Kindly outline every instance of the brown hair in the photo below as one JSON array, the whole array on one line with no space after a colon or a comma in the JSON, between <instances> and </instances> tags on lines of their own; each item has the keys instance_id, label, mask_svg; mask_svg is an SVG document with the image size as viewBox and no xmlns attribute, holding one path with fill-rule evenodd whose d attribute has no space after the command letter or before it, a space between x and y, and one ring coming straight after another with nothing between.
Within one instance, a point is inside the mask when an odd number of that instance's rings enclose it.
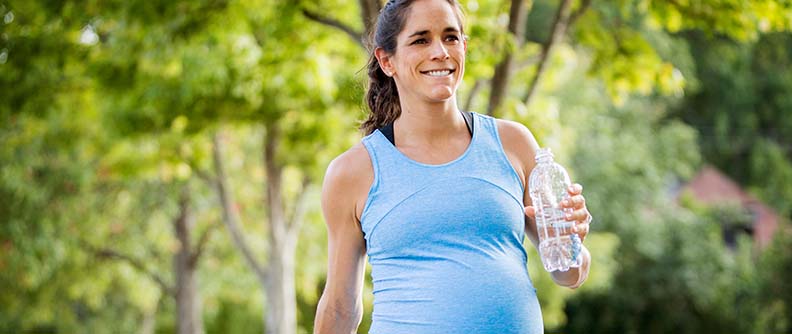
<instances>
[{"instance_id":1,"label":"brown hair","mask_svg":"<svg viewBox=\"0 0 792 334\"><path fill-rule=\"evenodd\" d=\"M367 119L361 124L360 128L363 133L368 134L381 127L396 120L401 115L401 107L396 84L393 78L386 75L381 68L375 55L375 50L380 47L387 53L392 55L396 52L398 34L403 30L407 16L414 0L389 0L380 13L377 19L376 28L370 37L370 56L367 66L369 81L368 88L366 92L365 99L370 111ZM461 9L456 0L446 0L455 9L460 25L460 32L464 34L462 23L463 17Z\"/></svg>"}]
</instances>

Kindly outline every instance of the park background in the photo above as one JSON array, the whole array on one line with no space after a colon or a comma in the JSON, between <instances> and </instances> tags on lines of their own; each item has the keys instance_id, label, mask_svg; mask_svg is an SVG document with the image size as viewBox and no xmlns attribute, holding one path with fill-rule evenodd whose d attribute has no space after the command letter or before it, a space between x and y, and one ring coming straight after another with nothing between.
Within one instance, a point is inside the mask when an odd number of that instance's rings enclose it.
<instances>
[{"instance_id":1,"label":"park background","mask_svg":"<svg viewBox=\"0 0 792 334\"><path fill-rule=\"evenodd\" d=\"M362 98L366 83L364 36L382 4L375 0L137 0L115 1L2 0L0 10L0 333L310 333L326 269L326 232L318 204L321 184L327 163L362 137L357 128L367 112ZM469 40L466 73L458 94L460 108L519 121L527 126L583 186L595 221L587 243L594 257L590 279L578 290L555 287L530 247L528 266L542 305L547 333L792 333L792 63L792 3L788 0L462 0ZM713 171L723 183L737 189L738 197L698 195L690 183L703 171ZM363 293L366 313L359 332L365 333L370 321L371 289L368 282ZM771 211L774 224L759 226L757 207Z\"/></svg>"}]
</instances>

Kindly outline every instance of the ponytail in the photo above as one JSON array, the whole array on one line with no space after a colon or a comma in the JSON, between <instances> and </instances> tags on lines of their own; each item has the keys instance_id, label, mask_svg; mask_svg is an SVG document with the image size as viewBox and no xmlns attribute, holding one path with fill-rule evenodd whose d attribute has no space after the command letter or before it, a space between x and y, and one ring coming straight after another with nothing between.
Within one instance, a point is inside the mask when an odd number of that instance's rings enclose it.
<instances>
[{"instance_id":1,"label":"ponytail","mask_svg":"<svg viewBox=\"0 0 792 334\"><path fill-rule=\"evenodd\" d=\"M401 107L396 84L393 78L385 75L378 62L376 57L372 53L367 66L369 79L369 83L365 98L367 104L370 111L368 118L361 124L360 129L363 133L367 135L379 128L395 121L401 115Z\"/></svg>"}]
</instances>

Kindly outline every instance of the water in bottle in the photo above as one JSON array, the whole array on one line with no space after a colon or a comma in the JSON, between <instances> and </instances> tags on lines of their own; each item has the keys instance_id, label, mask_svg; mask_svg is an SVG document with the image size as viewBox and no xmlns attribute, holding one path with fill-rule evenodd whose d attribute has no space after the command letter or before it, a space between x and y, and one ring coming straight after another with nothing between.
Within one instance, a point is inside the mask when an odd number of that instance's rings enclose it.
<instances>
[{"instance_id":1,"label":"water in bottle","mask_svg":"<svg viewBox=\"0 0 792 334\"><path fill-rule=\"evenodd\" d=\"M539 238L539 252L544 267L548 272L557 271L566 271L571 268L578 267L583 263L580 255L581 241L577 234L571 233L575 222L565 220L565 214L572 211L569 209L562 209L560 205L562 200L569 197L568 190L570 183L569 175L564 168L553 160L553 156L549 148L539 149L535 158L537 163L530 175L529 182L529 191L532 203L536 211L536 225Z\"/></svg>"}]
</instances>

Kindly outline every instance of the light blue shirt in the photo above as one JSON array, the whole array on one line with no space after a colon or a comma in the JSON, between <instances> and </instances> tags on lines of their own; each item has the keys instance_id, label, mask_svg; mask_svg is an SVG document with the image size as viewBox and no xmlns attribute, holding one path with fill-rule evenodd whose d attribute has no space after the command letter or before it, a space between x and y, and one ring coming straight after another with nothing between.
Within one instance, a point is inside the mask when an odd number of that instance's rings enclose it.
<instances>
[{"instance_id":1,"label":"light blue shirt","mask_svg":"<svg viewBox=\"0 0 792 334\"><path fill-rule=\"evenodd\" d=\"M527 256L523 244L524 236L523 187L518 176L505 155L494 118L474 113L474 134L468 149L457 159L441 165L422 164L403 155L377 130L362 140L371 158L375 175L361 219L372 271L374 302L370 334L515 333L543 333L542 317L536 294L526 267Z\"/></svg>"}]
</instances>

